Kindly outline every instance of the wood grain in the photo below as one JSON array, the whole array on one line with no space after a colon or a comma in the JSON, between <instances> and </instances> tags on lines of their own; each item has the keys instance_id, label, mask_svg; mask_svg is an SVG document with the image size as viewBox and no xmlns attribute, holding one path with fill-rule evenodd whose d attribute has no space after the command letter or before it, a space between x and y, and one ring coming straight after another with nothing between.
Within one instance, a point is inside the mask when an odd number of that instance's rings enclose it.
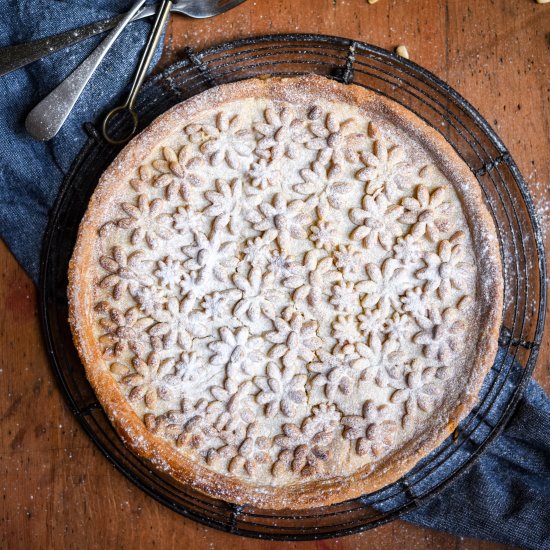
<instances>
[{"instance_id":1,"label":"wood grain","mask_svg":"<svg viewBox=\"0 0 550 550\"><path fill-rule=\"evenodd\" d=\"M80 429L62 399L43 351L36 311L36 290L31 282L2 244L0 248L0 325L0 488L0 548L91 548L165 548L247 550L260 547L258 542L221 533L191 522L162 507L128 482L107 463ZM364 0L249 0L245 5L221 17L205 21L195 21L177 16L171 19L161 66L177 60L186 45L198 49L237 37L284 32L315 32L345 36L391 49L405 43L413 59L447 81L476 106L502 137L526 178L544 223L549 226L550 122L550 5L539 5L531 0L508 2L500 0L382 0L371 6ZM503 548L493 543L462 539L397 521L374 530L342 539L298 544L261 543L261 548L335 549L450 548L465 550L485 550ZM534 377L550 391L550 342L546 338Z\"/></svg>"}]
</instances>

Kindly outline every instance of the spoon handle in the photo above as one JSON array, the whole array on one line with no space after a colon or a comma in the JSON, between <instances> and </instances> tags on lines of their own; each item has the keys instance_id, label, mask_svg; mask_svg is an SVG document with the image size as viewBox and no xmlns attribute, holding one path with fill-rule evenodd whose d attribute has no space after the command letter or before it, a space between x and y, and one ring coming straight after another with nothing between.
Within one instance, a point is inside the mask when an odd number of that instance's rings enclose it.
<instances>
[{"instance_id":1,"label":"spoon handle","mask_svg":"<svg viewBox=\"0 0 550 550\"><path fill-rule=\"evenodd\" d=\"M138 93L146 77L147 73L161 37L165 25L168 20L173 3L172 0L163 0L158 13L147 43L138 65L127 100L121 105L111 110L106 116L103 122L102 131L104 137L106 141L114 145L126 143L136 132L138 125L138 116L135 110L135 104ZM110 133L109 124L116 114L128 111L132 118L133 124L129 132L124 137L113 137Z\"/></svg>"},{"instance_id":2,"label":"spoon handle","mask_svg":"<svg viewBox=\"0 0 550 550\"><path fill-rule=\"evenodd\" d=\"M47 141L56 135L70 113L86 85L98 66L110 49L115 41L145 2L145 0L137 0L130 11L126 14L109 34L84 62L30 112L25 123L27 131L35 138L42 141Z\"/></svg>"}]
</instances>

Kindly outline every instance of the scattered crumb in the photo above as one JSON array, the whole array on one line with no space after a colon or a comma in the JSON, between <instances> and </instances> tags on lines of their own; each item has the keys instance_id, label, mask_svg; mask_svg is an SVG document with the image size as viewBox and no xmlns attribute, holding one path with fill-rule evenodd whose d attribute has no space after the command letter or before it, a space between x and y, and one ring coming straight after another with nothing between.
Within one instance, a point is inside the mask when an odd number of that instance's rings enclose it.
<instances>
[{"instance_id":1,"label":"scattered crumb","mask_svg":"<svg viewBox=\"0 0 550 550\"><path fill-rule=\"evenodd\" d=\"M396 47L395 51L397 54L398 55L406 59L410 59L409 54L407 47L403 45L400 45Z\"/></svg>"}]
</instances>

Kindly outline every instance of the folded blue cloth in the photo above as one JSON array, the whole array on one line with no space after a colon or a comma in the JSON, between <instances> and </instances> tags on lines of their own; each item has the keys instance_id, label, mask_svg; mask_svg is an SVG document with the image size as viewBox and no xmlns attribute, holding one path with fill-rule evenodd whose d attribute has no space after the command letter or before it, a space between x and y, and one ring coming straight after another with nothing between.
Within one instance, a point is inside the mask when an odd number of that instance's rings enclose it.
<instances>
[{"instance_id":1,"label":"folded blue cloth","mask_svg":"<svg viewBox=\"0 0 550 550\"><path fill-rule=\"evenodd\" d=\"M115 105L134 70L137 58L146 40L149 22L136 22L120 37L90 82L73 112L57 137L49 143L36 142L24 132L24 119L31 108L66 76L87 56L100 39L94 38L0 78L0 234L18 260L34 280L38 280L40 248L49 213L64 175L87 138L81 128L84 122L97 120L107 107ZM550 549L550 402L535 382L531 381L506 429L473 466L450 486L423 506L405 516L407 521L465 536L483 538L537 550ZM128 0L63 1L59 0L0 0L0 47L30 41L125 11L133 4ZM515 363L512 368L518 376L522 368Z\"/></svg>"}]
</instances>

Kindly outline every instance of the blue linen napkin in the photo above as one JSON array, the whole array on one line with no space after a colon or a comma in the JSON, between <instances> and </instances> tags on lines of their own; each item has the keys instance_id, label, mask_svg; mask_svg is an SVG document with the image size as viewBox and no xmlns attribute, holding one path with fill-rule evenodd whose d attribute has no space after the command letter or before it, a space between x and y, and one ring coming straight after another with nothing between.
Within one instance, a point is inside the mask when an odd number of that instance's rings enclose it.
<instances>
[{"instance_id":1,"label":"blue linen napkin","mask_svg":"<svg viewBox=\"0 0 550 550\"><path fill-rule=\"evenodd\" d=\"M95 121L107 106L116 104L132 73L147 36L149 22L132 23L120 37L88 85L73 112L56 138L49 143L40 143L29 137L24 130L24 119L31 108L77 66L101 39L94 38L46 58L0 79L0 234L20 263L34 280L38 279L41 241L51 207L63 178L86 139L82 126L84 122ZM423 506L403 517L408 521L463 536L488 539L536 550L550 549L550 401L534 381L530 381L524 396L504 431L475 464L450 486ZM133 3L128 0L65 1L61 0L0 0L0 46L20 43L44 37L125 11ZM517 375L521 372L519 364L511 365Z\"/></svg>"}]
</instances>

